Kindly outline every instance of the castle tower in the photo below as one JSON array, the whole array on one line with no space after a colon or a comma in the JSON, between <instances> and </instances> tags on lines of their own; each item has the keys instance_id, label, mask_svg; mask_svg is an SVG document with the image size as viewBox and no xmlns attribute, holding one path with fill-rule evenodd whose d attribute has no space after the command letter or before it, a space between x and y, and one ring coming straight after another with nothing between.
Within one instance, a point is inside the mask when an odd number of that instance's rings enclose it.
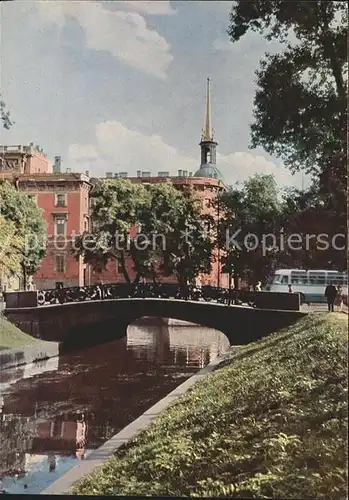
<instances>
[{"instance_id":1,"label":"castle tower","mask_svg":"<svg viewBox=\"0 0 349 500\"><path fill-rule=\"evenodd\" d=\"M218 144L214 139L211 123L211 106L210 83L210 78L207 78L206 101L206 105L205 128L204 128L200 144L201 152L201 162L199 170L193 175L197 177L216 178L223 181L222 175L216 165L216 148Z\"/></svg>"}]
</instances>

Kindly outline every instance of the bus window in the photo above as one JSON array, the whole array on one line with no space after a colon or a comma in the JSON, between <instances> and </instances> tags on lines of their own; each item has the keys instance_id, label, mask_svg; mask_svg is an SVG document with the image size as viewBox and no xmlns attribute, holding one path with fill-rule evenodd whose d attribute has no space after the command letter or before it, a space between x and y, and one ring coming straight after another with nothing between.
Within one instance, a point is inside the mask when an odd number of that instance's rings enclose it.
<instances>
[{"instance_id":1,"label":"bus window","mask_svg":"<svg viewBox=\"0 0 349 500\"><path fill-rule=\"evenodd\" d=\"M308 275L309 279L309 284L312 285L325 285L326 280L326 276L324 272L309 271Z\"/></svg>"},{"instance_id":2,"label":"bus window","mask_svg":"<svg viewBox=\"0 0 349 500\"><path fill-rule=\"evenodd\" d=\"M337 277L336 278L336 282L337 284L342 286L346 286L348 282L347 277L348 276L344 273L338 273Z\"/></svg>"},{"instance_id":3,"label":"bus window","mask_svg":"<svg viewBox=\"0 0 349 500\"><path fill-rule=\"evenodd\" d=\"M332 284L336 285L339 274L340 273L338 273L334 271L328 271L326 274L326 284Z\"/></svg>"},{"instance_id":4,"label":"bus window","mask_svg":"<svg viewBox=\"0 0 349 500\"><path fill-rule=\"evenodd\" d=\"M305 271L295 271L291 272L291 283L294 284L299 285L303 285L307 284L308 281L307 274Z\"/></svg>"},{"instance_id":5,"label":"bus window","mask_svg":"<svg viewBox=\"0 0 349 500\"><path fill-rule=\"evenodd\" d=\"M284 284L288 284L288 277L289 276L286 275L282 276L282 278L281 283Z\"/></svg>"},{"instance_id":6,"label":"bus window","mask_svg":"<svg viewBox=\"0 0 349 500\"><path fill-rule=\"evenodd\" d=\"M279 274L275 274L273 281L273 283L278 284L281 282L281 275Z\"/></svg>"}]
</instances>

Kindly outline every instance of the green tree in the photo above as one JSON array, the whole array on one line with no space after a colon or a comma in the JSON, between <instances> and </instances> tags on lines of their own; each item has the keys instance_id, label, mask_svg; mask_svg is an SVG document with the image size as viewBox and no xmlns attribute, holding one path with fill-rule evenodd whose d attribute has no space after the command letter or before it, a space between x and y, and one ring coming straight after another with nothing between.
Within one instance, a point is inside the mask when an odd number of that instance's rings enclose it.
<instances>
[{"instance_id":1,"label":"green tree","mask_svg":"<svg viewBox=\"0 0 349 500\"><path fill-rule=\"evenodd\" d=\"M41 210L35 204L26 194L17 190L14 186L7 182L0 183L0 212L4 219L13 223L17 230L17 234L23 237L23 243L20 248L20 265L22 273L24 289L27 287L27 281L28 277L35 273L46 253L46 246L47 226Z\"/></svg>"},{"instance_id":2,"label":"green tree","mask_svg":"<svg viewBox=\"0 0 349 500\"><path fill-rule=\"evenodd\" d=\"M0 93L0 119L2 122L3 128L4 128L8 130L13 124L10 117L10 112L6 109L6 105L4 101L2 99Z\"/></svg>"},{"instance_id":3,"label":"green tree","mask_svg":"<svg viewBox=\"0 0 349 500\"><path fill-rule=\"evenodd\" d=\"M231 13L229 33L232 41L237 43L248 31L257 32L267 39L282 42L285 49L276 54L267 54L256 72L258 87L254 103L254 122L251 127L253 147L261 146L269 153L280 157L291 170L302 170L314 176L318 193L324 202L327 209L337 213L337 230L343 230L346 225L346 196L347 174L346 162L347 98L347 37L348 15L346 3L326 0L309 1L253 0L247 2L240 0L235 3Z\"/></svg>"},{"instance_id":4,"label":"green tree","mask_svg":"<svg viewBox=\"0 0 349 500\"><path fill-rule=\"evenodd\" d=\"M291 188L284 194L282 206L281 225L283 229L285 241L293 235L299 235L302 245L292 245L286 244L280 253L279 258L281 267L297 267L307 269L335 269L346 270L345 232L337 233L337 214L327 209L319 197L314 185L308 192L302 192L295 188Z\"/></svg>"},{"instance_id":5,"label":"green tree","mask_svg":"<svg viewBox=\"0 0 349 500\"><path fill-rule=\"evenodd\" d=\"M219 197L220 216L218 224L218 245L221 250L221 261L223 265L223 272L229 273L231 281L232 276L236 287L241 277L252 283L259 281L265 282L277 261L277 250L279 243L278 237L280 228L281 203L278 198L278 190L273 175L255 175L239 186L233 187Z\"/></svg>"},{"instance_id":6,"label":"green tree","mask_svg":"<svg viewBox=\"0 0 349 500\"><path fill-rule=\"evenodd\" d=\"M138 281L141 274L141 261L143 257L144 265L148 255L140 255L135 252L135 240L130 236L134 235L136 226L139 222L146 206L149 206L149 196L144 185L132 183L128 180L108 180L106 181L96 181L91 194L92 211L91 216L92 230L76 238L74 252L77 258L83 254L85 263L89 263L97 271L103 270L111 260L117 260L120 264L125 281L130 283L131 279L126 264L127 259L134 257L134 268L137 272L134 282Z\"/></svg>"},{"instance_id":7,"label":"green tree","mask_svg":"<svg viewBox=\"0 0 349 500\"><path fill-rule=\"evenodd\" d=\"M164 183L147 186L133 183L128 180L97 181L92 192L92 231L78 237L75 243L75 255L84 255L84 261L92 265L94 269L100 271L105 268L109 261L115 259L119 261L125 281L131 283L131 278L126 263L130 258L135 274L134 283L138 282L141 276L150 276L155 281L163 275L175 274L181 283L211 268L211 247L204 235L204 228L199 206L191 192L187 190L183 192L176 189L172 184Z\"/></svg>"},{"instance_id":8,"label":"green tree","mask_svg":"<svg viewBox=\"0 0 349 500\"><path fill-rule=\"evenodd\" d=\"M19 274L21 270L21 250L24 244L24 239L23 235L19 234L15 224L11 221L6 219L0 215L0 276L4 274L6 276Z\"/></svg>"},{"instance_id":9,"label":"green tree","mask_svg":"<svg viewBox=\"0 0 349 500\"><path fill-rule=\"evenodd\" d=\"M156 244L153 258L157 260L157 266L161 275L168 276L176 276L179 284L183 286L191 282L201 273L209 273L212 268L212 254L214 242L210 234L210 229L214 223L211 216L202 214L201 205L194 191L189 186L180 191L171 184L164 183L149 186L149 190L151 201L150 209L143 219L143 227L149 235L157 233L163 235L163 238L156 238Z\"/></svg>"}]
</instances>

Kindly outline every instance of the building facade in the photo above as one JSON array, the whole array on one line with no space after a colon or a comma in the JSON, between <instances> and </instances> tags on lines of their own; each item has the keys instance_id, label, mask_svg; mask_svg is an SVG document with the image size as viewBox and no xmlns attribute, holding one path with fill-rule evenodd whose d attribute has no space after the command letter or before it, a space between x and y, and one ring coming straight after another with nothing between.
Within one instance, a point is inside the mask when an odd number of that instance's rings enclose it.
<instances>
[{"instance_id":1,"label":"building facade","mask_svg":"<svg viewBox=\"0 0 349 500\"><path fill-rule=\"evenodd\" d=\"M90 195L92 184L88 173L71 173L68 168L62 173L60 156L55 157L53 166L40 147L31 143L29 146L0 146L0 180L9 180L33 199L42 210L47 223L47 253L33 279L34 286L38 289L56 288L59 284L65 287L87 285L97 283L123 282L124 278L120 264L116 261L110 261L104 271L99 273L93 271L88 265L84 264L82 258L76 259L71 252L74 237L90 229ZM216 149L218 144L214 139L211 123L211 109L210 82L208 78L207 83L205 124L200 143L201 160L198 170L194 173L179 169L177 175L171 176L167 171L159 172L153 176L151 172L137 171L136 177L128 177L126 172L115 173L111 172L106 173L106 179L127 178L135 183L156 183L171 182L178 190L188 185L192 188L201 201L203 213L209 213L217 218L219 214L212 206L212 202L225 187L223 178L216 164ZM218 250L213 255L211 274L199 276L201 283L216 286L228 286L228 275L222 274L220 254ZM0 277L0 289L21 289L21 281ZM129 259L126 265L129 276L134 279L133 264ZM175 277L163 277L162 282L176 282Z\"/></svg>"},{"instance_id":2,"label":"building facade","mask_svg":"<svg viewBox=\"0 0 349 500\"><path fill-rule=\"evenodd\" d=\"M81 286L90 282L88 267L83 262L82 258L76 260L71 251L74 237L89 229L89 194L91 187L87 174L61 172L60 158L56 156L54 167L41 150L31 146L0 146L0 180L10 181L20 190L25 192L36 204L42 211L47 224L47 253L41 264L39 269L32 278L34 286L38 289L45 289L54 288L59 284L66 286ZM2 291L20 289L22 285L20 278L2 276L0 284Z\"/></svg>"}]
</instances>

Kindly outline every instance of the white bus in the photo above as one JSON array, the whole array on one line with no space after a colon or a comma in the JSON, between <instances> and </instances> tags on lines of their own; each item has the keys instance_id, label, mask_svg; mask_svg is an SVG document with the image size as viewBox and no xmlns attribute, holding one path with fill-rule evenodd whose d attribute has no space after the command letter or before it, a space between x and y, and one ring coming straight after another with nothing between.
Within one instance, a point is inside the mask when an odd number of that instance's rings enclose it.
<instances>
[{"instance_id":1,"label":"white bus","mask_svg":"<svg viewBox=\"0 0 349 500\"><path fill-rule=\"evenodd\" d=\"M288 285L292 285L292 291L300 293L301 297L301 302L326 302L326 299L324 295L326 285L331 283L336 286L341 286L343 289L343 293L348 294L348 273L329 270L307 270L309 271L298 269L278 269L275 272L269 288L271 292L288 292L289 288Z\"/></svg>"}]
</instances>

